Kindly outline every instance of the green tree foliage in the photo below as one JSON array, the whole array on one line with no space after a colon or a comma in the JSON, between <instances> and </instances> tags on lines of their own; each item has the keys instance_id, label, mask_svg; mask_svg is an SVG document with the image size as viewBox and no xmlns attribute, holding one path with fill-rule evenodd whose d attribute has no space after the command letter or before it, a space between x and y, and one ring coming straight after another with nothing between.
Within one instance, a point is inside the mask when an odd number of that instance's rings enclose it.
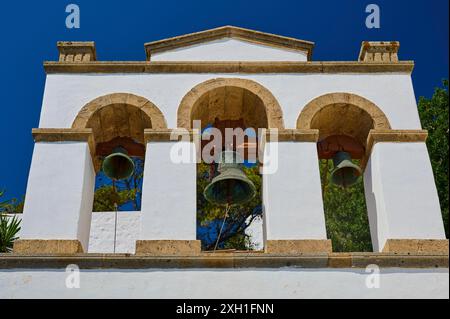
<instances>
[{"instance_id":1,"label":"green tree foliage","mask_svg":"<svg viewBox=\"0 0 450 319\"><path fill-rule=\"evenodd\" d=\"M218 248L245 250L254 248L245 232L245 231L255 219L261 216L261 207L262 203L261 198L261 177L257 166L252 168L243 168L248 178L253 182L257 190L257 193L253 200L244 205L231 207L230 211L219 241ZM197 221L199 229L197 233L198 239L202 241L202 250L213 250L225 215L225 207L214 205L210 203L204 198L203 193L204 189L210 182L210 165L202 163L197 166Z\"/></svg>"},{"instance_id":2,"label":"green tree foliage","mask_svg":"<svg viewBox=\"0 0 450 319\"><path fill-rule=\"evenodd\" d=\"M95 191L93 210L95 212L109 212L115 210L115 203L119 207L129 202L134 200L136 196L136 189L127 190L115 190L112 185L106 185L99 188Z\"/></svg>"},{"instance_id":3,"label":"green tree foliage","mask_svg":"<svg viewBox=\"0 0 450 319\"><path fill-rule=\"evenodd\" d=\"M333 166L332 160L321 160L320 163L321 176L322 180L323 200L325 215L327 232L327 236L331 239L334 252L367 252L372 251L371 237L365 200L364 187L362 177L354 186L344 189L330 183L330 177Z\"/></svg>"},{"instance_id":4,"label":"green tree foliage","mask_svg":"<svg viewBox=\"0 0 450 319\"><path fill-rule=\"evenodd\" d=\"M449 105L448 80L443 80L443 88L436 88L431 100L421 96L419 100L418 106L423 129L428 130L429 134L427 145L434 173L435 180L438 191L443 219L447 238L449 237Z\"/></svg>"},{"instance_id":5,"label":"green tree foliage","mask_svg":"<svg viewBox=\"0 0 450 319\"><path fill-rule=\"evenodd\" d=\"M328 237L332 240L333 250L338 252L351 251L372 251L364 192L364 188L362 179L353 188L343 189L328 183L332 166L332 161L322 160L320 164L321 171L325 214ZM449 115L448 80L444 80L442 88L436 88L434 94L431 99L421 97L418 104L419 112L423 128L429 131L427 143L428 151L430 156L438 191L447 239L449 235L449 148L448 140L449 134Z\"/></svg>"},{"instance_id":6,"label":"green tree foliage","mask_svg":"<svg viewBox=\"0 0 450 319\"><path fill-rule=\"evenodd\" d=\"M11 200L2 201L1 199L4 195L5 191L0 191L0 214L19 214L23 213L24 199L18 200L15 198L9 199Z\"/></svg>"},{"instance_id":7,"label":"green tree foliage","mask_svg":"<svg viewBox=\"0 0 450 319\"><path fill-rule=\"evenodd\" d=\"M141 158L132 158L135 165L135 172L129 179L115 182L115 189L112 185L112 181L101 172L100 173L100 180L103 184L95 189L93 211L96 212L109 212L115 210L115 203L117 204L119 212L121 210L121 206L131 203L134 210L136 211L140 210L140 198L142 185L144 162Z\"/></svg>"}]
</instances>

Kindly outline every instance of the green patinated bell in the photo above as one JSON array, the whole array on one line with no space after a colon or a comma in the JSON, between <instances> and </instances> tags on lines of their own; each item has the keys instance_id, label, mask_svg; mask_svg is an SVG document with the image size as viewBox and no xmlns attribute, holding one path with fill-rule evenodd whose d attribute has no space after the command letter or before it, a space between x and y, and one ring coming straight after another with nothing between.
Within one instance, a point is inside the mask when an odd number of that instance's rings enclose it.
<instances>
[{"instance_id":1,"label":"green patinated bell","mask_svg":"<svg viewBox=\"0 0 450 319\"><path fill-rule=\"evenodd\" d=\"M331 174L331 182L336 185L345 188L349 187L353 185L358 182L359 177L361 176L362 172L361 168L353 163L351 160L351 155L346 152L339 152L333 157L334 169Z\"/></svg>"},{"instance_id":2,"label":"green patinated bell","mask_svg":"<svg viewBox=\"0 0 450 319\"><path fill-rule=\"evenodd\" d=\"M128 155L127 151L122 147L118 147L113 150L113 153L105 158L102 165L102 169L105 175L113 180L122 180L127 179L132 176L134 172L135 166L133 161Z\"/></svg>"},{"instance_id":3,"label":"green patinated bell","mask_svg":"<svg viewBox=\"0 0 450 319\"><path fill-rule=\"evenodd\" d=\"M204 197L211 203L219 205L241 205L246 203L253 199L256 193L256 189L253 183L246 175L243 171L242 161L237 153L232 151L223 151L220 156L220 161L218 169L220 174L213 179L210 184L208 184L204 191Z\"/></svg>"}]
</instances>

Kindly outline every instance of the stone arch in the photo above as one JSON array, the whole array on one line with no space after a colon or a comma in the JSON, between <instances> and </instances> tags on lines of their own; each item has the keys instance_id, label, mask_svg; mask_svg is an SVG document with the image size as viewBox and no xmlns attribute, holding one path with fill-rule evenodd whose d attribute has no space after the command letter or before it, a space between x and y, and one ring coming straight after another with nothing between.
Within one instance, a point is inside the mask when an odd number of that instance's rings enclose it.
<instances>
[{"instance_id":1,"label":"stone arch","mask_svg":"<svg viewBox=\"0 0 450 319\"><path fill-rule=\"evenodd\" d=\"M297 129L311 129L312 123L314 118L321 110L330 105L337 104L346 104L355 106L365 111L373 119L373 129L392 129L386 116L376 104L360 96L349 93L330 93L318 97L309 102L302 110L297 120Z\"/></svg>"},{"instance_id":2,"label":"stone arch","mask_svg":"<svg viewBox=\"0 0 450 319\"><path fill-rule=\"evenodd\" d=\"M191 120L191 116L194 105L202 96L215 89L226 87L234 87L244 89L249 91L258 97L263 102L266 112L268 127L273 128L284 129L283 113L279 103L269 90L258 83L252 80L236 78L217 78L199 84L186 94L182 100L178 109L177 116L177 126L180 128L190 129L192 125Z\"/></svg>"},{"instance_id":3,"label":"stone arch","mask_svg":"<svg viewBox=\"0 0 450 319\"><path fill-rule=\"evenodd\" d=\"M319 139L322 140L332 135L345 135L353 138L360 143L361 146L366 147L368 135L372 129L378 130L391 128L389 121L381 109L372 102L360 96L349 93L330 93L317 97L306 105L300 114L297 120L297 129L319 129Z\"/></svg>"},{"instance_id":4,"label":"stone arch","mask_svg":"<svg viewBox=\"0 0 450 319\"><path fill-rule=\"evenodd\" d=\"M143 111L143 113L147 115L151 122L151 129L167 129L167 123L162 113L157 106L145 98L129 93L114 93L103 96L97 98L85 105L79 112L72 125L74 129L86 128L89 120L91 119L94 113L105 107L112 105L119 105L121 104L131 106L139 109Z\"/></svg>"},{"instance_id":5,"label":"stone arch","mask_svg":"<svg viewBox=\"0 0 450 319\"><path fill-rule=\"evenodd\" d=\"M145 147L144 129L167 129L166 121L161 111L151 102L145 98L129 93L114 93L103 96L97 98L85 105L79 112L72 125L72 129L84 129L88 128L92 129L92 142L91 153L94 165L96 171L99 171L102 157L111 152L113 148L119 144L127 149L128 152L134 156L144 157Z\"/></svg>"}]
</instances>

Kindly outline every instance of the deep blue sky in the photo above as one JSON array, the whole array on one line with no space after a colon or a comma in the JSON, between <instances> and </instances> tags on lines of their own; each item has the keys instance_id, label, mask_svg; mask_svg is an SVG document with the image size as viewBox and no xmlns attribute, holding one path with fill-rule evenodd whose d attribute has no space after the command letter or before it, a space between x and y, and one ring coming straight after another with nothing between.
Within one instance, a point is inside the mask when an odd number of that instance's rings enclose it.
<instances>
[{"instance_id":1,"label":"deep blue sky","mask_svg":"<svg viewBox=\"0 0 450 319\"><path fill-rule=\"evenodd\" d=\"M92 40L96 42L99 60L145 60L143 43L150 41L225 25L233 25L313 41L317 43L312 60L356 60L362 40L397 40L401 42L400 55L401 60L415 60L414 83L417 96L431 96L434 87L440 85L441 79L448 78L449 31L448 20L448 0L395 1L367 0L318 1L252 0L224 0L104 1L73 0L69 1L3 1L0 7L1 60L0 95L1 106L0 121L0 134L2 141L0 161L0 189L7 189L7 197L19 197L25 193L27 179L33 147L31 129L38 126L45 79L42 62L46 60L57 60L56 42L60 40ZM81 28L77 30L65 28L65 7L70 3L79 4L81 11ZM365 24L365 6L371 3L377 3L381 9L381 29L366 29Z\"/></svg>"}]
</instances>

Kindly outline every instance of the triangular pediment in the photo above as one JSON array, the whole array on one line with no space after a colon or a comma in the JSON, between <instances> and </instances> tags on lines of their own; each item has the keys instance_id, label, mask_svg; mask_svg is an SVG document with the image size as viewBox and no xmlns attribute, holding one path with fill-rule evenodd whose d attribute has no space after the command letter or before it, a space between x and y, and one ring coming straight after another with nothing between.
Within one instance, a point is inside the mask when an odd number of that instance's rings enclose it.
<instances>
[{"instance_id":1,"label":"triangular pediment","mask_svg":"<svg viewBox=\"0 0 450 319\"><path fill-rule=\"evenodd\" d=\"M314 46L313 42L256 31L232 26L226 26L217 28L146 43L145 47L147 55L147 60L172 60L187 61L192 59L197 54L196 60L202 60L201 53L205 53L205 59L210 61L213 60L221 61L226 60L291 60L301 60L301 55L306 60L311 60L312 51Z\"/></svg>"}]
</instances>

